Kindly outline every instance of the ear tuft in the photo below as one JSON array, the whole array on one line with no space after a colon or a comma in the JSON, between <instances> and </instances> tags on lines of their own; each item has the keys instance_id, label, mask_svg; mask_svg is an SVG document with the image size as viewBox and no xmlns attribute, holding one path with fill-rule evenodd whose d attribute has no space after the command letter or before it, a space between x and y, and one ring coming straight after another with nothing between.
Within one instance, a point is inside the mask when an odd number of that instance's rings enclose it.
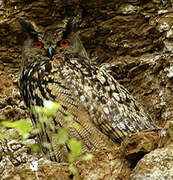
<instances>
[{"instance_id":1,"label":"ear tuft","mask_svg":"<svg viewBox=\"0 0 173 180\"><path fill-rule=\"evenodd\" d=\"M23 20L19 20L20 25L29 33L29 35L35 39L38 39L37 32L35 30L33 25L29 22L27 22Z\"/></svg>"},{"instance_id":2,"label":"ear tuft","mask_svg":"<svg viewBox=\"0 0 173 180\"><path fill-rule=\"evenodd\" d=\"M74 24L74 17L70 17L66 19L66 28L64 32L63 31L63 35L62 39L66 39L71 32L72 32Z\"/></svg>"}]
</instances>

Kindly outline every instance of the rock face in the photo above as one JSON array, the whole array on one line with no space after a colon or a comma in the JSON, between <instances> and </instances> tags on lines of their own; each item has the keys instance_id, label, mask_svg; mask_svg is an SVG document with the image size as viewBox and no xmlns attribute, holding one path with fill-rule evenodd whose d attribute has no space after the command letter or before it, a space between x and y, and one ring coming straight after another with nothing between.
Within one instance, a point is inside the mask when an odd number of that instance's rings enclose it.
<instances>
[{"instance_id":1,"label":"rock face","mask_svg":"<svg viewBox=\"0 0 173 180\"><path fill-rule=\"evenodd\" d=\"M111 179L113 180L118 178L123 179L127 179L128 175L129 175L130 169L128 168L129 164L121 155L119 152L119 149L114 149L114 151L106 150L106 149L101 152L95 152L93 153L94 157L94 159L89 161L77 162L70 165L66 163L61 163L59 164L55 162L40 161L36 167L35 170L31 167L31 163L28 163L20 166L12 170L6 178L6 180L23 179L28 179L26 180L35 179L38 174L39 180L68 180L72 179L77 180L85 180L83 179L90 180L88 179L96 180L105 179L109 180ZM72 169L76 171L76 175L73 175L72 170L71 172Z\"/></svg>"},{"instance_id":2,"label":"rock face","mask_svg":"<svg viewBox=\"0 0 173 180\"><path fill-rule=\"evenodd\" d=\"M158 149L157 149L144 156L138 163L134 170L133 169L132 173L130 177L130 180L138 180L136 179L145 180L156 180L162 179L169 180L173 179L173 146L167 146L169 147Z\"/></svg>"},{"instance_id":3,"label":"rock face","mask_svg":"<svg viewBox=\"0 0 173 180\"><path fill-rule=\"evenodd\" d=\"M0 95L0 114L5 116L7 120L13 121L23 118L27 118L28 114L19 93L18 86L18 78L20 73L21 61L21 48L23 40L26 36L18 23L18 19L28 19L34 21L39 27L56 24L56 21L62 19L67 16L77 15L78 20L77 23L79 34L88 53L92 59L92 63L98 66L108 63L111 67L108 68L115 78L130 91L137 101L141 103L150 114L157 124L163 127L167 123L173 118L173 65L172 61L173 41L173 15L172 0L166 0L162 1L156 0L129 0L125 2L117 0L100 0L96 1L88 0L65 0L61 1L57 0L0 0ZM146 135L147 144L141 139L143 136L136 136L125 143L122 157L128 159L128 165L122 165L125 167L117 177L120 179L127 179L130 172L129 166L132 170L140 158L146 153L157 147L157 143L158 133ZM152 153L159 154L162 160L163 155L162 150L170 159L170 161L165 159L165 164L162 170L163 174L171 173L171 166L169 170L166 164L171 164L172 155L168 153L171 147L156 150ZM130 178L146 177L140 173L143 169L139 169L140 163L144 163L143 167L145 171L146 164L141 160L133 172ZM152 166L147 174L149 178L153 176L148 175L154 173L153 169L158 169L158 175L160 171L157 162L149 163ZM0 152L1 159L5 159L4 154ZM165 144L172 144L172 140L168 140ZM144 159L148 157L155 156L151 154L145 156ZM110 177L105 176L103 179L109 179ZM95 172L90 170L93 174L93 180ZM137 153L139 155L137 159L135 157ZM164 145L164 141L160 144ZM116 152L121 154L121 151ZM153 146L151 142L154 142Z\"/></svg>"},{"instance_id":4,"label":"rock face","mask_svg":"<svg viewBox=\"0 0 173 180\"><path fill-rule=\"evenodd\" d=\"M13 139L14 140L9 140L3 139L5 140L0 140L0 158L1 156L0 165L0 179L5 179L7 175L11 172L12 169L25 163L34 161L38 159L38 156L32 152L31 154L31 150L28 146L27 148L27 144L31 143L32 140L29 140L24 143L21 141ZM11 132L7 131L6 134L11 133Z\"/></svg>"}]
</instances>

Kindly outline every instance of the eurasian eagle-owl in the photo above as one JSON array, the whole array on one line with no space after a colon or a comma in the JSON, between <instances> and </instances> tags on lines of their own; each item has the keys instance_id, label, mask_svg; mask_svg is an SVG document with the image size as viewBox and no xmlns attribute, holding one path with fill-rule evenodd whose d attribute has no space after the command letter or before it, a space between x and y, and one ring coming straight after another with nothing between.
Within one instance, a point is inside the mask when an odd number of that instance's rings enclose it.
<instances>
[{"instance_id":1,"label":"eurasian eagle-owl","mask_svg":"<svg viewBox=\"0 0 173 180\"><path fill-rule=\"evenodd\" d=\"M38 137L40 143L43 151L51 160L60 162L67 160L67 155L69 151L68 142L63 146L58 145L56 137L59 128L67 125L65 120L66 114L65 112L69 112L72 117L72 122L77 122L80 126L79 128L75 128L72 123L67 128L68 134L71 139L72 137L82 141L82 148L84 151L89 150L98 150L104 147L113 146L114 143L135 132L150 129L156 128L156 125L150 117L134 99L125 88L121 85L107 72L103 68L99 68L90 64L90 60L79 38L73 29L73 21L71 17L69 19L61 23L57 23L57 27L53 30L46 29L43 31L38 31L34 27L32 23L20 20L20 23L24 29L28 32L28 38L25 40L22 51L23 61L23 65L20 80L20 88L26 105L30 110L34 105L43 106L44 100L48 100L55 101L61 104L61 108L56 113L55 117L51 120L55 128L54 130L50 129L46 124L40 122L35 114L31 113L31 118L34 125L40 123L42 129ZM47 142L50 144L49 148L44 147L43 142Z\"/></svg>"}]
</instances>

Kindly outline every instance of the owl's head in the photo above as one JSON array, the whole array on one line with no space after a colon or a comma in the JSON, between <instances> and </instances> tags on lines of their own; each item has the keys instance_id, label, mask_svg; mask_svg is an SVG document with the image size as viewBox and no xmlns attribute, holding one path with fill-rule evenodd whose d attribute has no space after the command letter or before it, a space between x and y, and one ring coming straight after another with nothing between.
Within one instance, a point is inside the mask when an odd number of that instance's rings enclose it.
<instances>
[{"instance_id":1,"label":"owl's head","mask_svg":"<svg viewBox=\"0 0 173 180\"><path fill-rule=\"evenodd\" d=\"M27 31L29 35L28 39L24 42L23 51L23 55L25 59L30 59L29 57L33 57L31 59L34 59L34 57L41 56L45 59L52 59L56 54L60 55L69 54L77 54L88 59L88 57L86 51L81 42L78 36L73 29L73 18L70 18L64 22L60 23L57 24L56 29L51 30L47 30L37 31L38 28L32 24L32 23L21 20L19 22L23 28Z\"/></svg>"}]
</instances>

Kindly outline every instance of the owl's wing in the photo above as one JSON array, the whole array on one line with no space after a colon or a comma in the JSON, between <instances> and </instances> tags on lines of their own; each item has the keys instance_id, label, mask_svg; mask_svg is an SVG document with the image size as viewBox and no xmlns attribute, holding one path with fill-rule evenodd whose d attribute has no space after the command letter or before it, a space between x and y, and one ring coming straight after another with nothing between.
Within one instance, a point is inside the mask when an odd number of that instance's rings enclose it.
<instances>
[{"instance_id":1,"label":"owl's wing","mask_svg":"<svg viewBox=\"0 0 173 180\"><path fill-rule=\"evenodd\" d=\"M102 69L97 68L87 64L85 60L73 57L75 58L71 58L71 61L76 68L78 68L78 71L73 71L75 75L75 80L71 82L71 86L75 91L81 101L83 101L83 105L86 111L90 114L91 120L99 130L101 130L105 134L110 137L114 140L120 140L132 133L140 131L147 129L151 129L156 128L156 126L152 119L134 99L125 88L118 83L110 74Z\"/></svg>"},{"instance_id":2,"label":"owl's wing","mask_svg":"<svg viewBox=\"0 0 173 180\"><path fill-rule=\"evenodd\" d=\"M144 110L142 106L138 104L126 89L121 85L107 72L103 70L98 70L97 73L96 77L103 86L102 87L98 98L104 99L106 103L106 104L102 103L101 106L102 111L103 110L104 114L106 117L110 127L107 133L109 134L116 139L120 139L131 134L132 133L140 131L147 129L153 129L157 127L151 118ZM103 127L103 129L107 129L109 128ZM97 89L95 89L96 93Z\"/></svg>"}]
</instances>

